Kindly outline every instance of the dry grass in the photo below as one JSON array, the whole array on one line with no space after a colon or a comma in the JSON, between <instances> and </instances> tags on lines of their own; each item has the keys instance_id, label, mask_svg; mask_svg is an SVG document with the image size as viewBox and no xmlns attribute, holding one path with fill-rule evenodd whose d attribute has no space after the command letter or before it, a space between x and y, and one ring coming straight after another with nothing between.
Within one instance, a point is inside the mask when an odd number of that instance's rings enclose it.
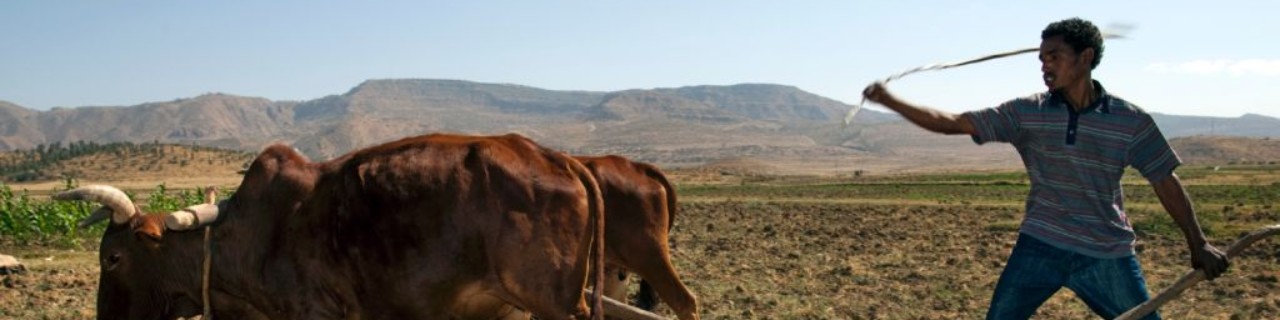
<instances>
[{"instance_id":1,"label":"dry grass","mask_svg":"<svg viewBox=\"0 0 1280 320\"><path fill-rule=\"evenodd\" d=\"M234 188L242 178L238 172L244 169L254 154L235 151L188 147L181 145L163 145L155 152L116 153L104 152L74 158L59 162L42 169L50 176L75 178L80 185L95 184L111 184L126 190L140 191L154 188L162 182L169 187L183 189L210 186ZM34 195L45 195L56 188L65 187L65 182L58 179L5 184L14 190L26 190ZM0 153L0 157L14 157L16 153Z\"/></svg>"}]
</instances>

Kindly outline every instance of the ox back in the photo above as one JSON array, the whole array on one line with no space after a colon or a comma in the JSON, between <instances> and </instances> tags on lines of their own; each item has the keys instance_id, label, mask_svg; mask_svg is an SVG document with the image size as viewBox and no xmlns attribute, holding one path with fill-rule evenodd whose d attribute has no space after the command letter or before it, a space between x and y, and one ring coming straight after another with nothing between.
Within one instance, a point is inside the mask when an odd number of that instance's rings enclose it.
<instances>
[{"instance_id":1,"label":"ox back","mask_svg":"<svg viewBox=\"0 0 1280 320\"><path fill-rule=\"evenodd\" d=\"M490 136L429 135L408 138L354 152L324 163L311 163L286 145L268 146L250 166L238 191L227 202L222 218L214 225L215 252L212 288L215 312L278 319L444 319L457 317L454 310L476 299L500 299L533 313L540 319L586 318L589 310L582 294L590 263L598 265L603 259L603 214L600 193L592 175L580 163L518 135ZM603 278L602 268L593 268L596 282ZM595 310L601 310L599 297L594 297Z\"/></svg>"}]
</instances>

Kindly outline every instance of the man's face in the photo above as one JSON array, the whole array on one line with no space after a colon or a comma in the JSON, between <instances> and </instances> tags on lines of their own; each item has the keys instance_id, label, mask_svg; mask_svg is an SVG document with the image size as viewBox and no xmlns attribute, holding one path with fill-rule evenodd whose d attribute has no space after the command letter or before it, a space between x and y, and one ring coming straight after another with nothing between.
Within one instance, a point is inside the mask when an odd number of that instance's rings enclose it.
<instances>
[{"instance_id":1,"label":"man's face","mask_svg":"<svg viewBox=\"0 0 1280 320\"><path fill-rule=\"evenodd\" d=\"M1084 76L1088 73L1092 61L1093 49L1089 48L1077 54L1071 46L1064 42L1062 36L1054 36L1042 41L1039 51L1039 58L1042 63L1042 79L1049 91L1056 91L1077 83L1084 80Z\"/></svg>"}]
</instances>

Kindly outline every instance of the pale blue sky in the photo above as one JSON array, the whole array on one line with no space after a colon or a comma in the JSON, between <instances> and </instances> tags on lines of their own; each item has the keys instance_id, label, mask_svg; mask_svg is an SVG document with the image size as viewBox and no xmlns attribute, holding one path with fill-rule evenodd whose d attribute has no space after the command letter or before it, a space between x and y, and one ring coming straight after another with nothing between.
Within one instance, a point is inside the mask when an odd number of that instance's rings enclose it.
<instances>
[{"instance_id":1,"label":"pale blue sky","mask_svg":"<svg viewBox=\"0 0 1280 320\"><path fill-rule=\"evenodd\" d=\"M0 99L31 108L132 105L218 92L280 100L305 100L345 92L366 79L401 78L436 78L519 84L548 89L606 91L710 84L763 83L785 84L851 104L859 102L861 89L869 82L923 64L961 60L999 51L1038 46L1040 32L1047 23L1077 15L1101 26L1118 23L1133 25L1129 40L1110 41L1095 76L1113 92L1153 112L1232 117L1251 112L1280 118L1280 17L1280 1L520 1L15 1L0 2ZM908 100L953 112L992 106L1007 99L1043 90L1034 54L944 71L918 74L891 84L889 88Z\"/></svg>"}]
</instances>

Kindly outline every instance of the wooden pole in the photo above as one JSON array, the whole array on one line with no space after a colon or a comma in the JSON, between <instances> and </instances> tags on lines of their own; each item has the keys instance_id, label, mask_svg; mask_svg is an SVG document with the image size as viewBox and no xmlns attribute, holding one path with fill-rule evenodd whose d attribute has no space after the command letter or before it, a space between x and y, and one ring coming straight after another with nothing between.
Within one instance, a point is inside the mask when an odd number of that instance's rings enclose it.
<instances>
[{"instance_id":1,"label":"wooden pole","mask_svg":"<svg viewBox=\"0 0 1280 320\"><path fill-rule=\"evenodd\" d=\"M605 296L604 299L604 312L608 316L624 320L667 320L666 318L648 311L617 301ZM587 288L586 293L587 295L591 294L592 290Z\"/></svg>"},{"instance_id":2,"label":"wooden pole","mask_svg":"<svg viewBox=\"0 0 1280 320\"><path fill-rule=\"evenodd\" d=\"M1116 320L1132 320L1137 319L1153 312L1161 306L1175 298L1193 285L1205 279L1205 274L1202 270L1196 269L1183 276L1171 286L1163 291L1153 298L1133 308L1116 318ZM1243 236L1231 245L1227 250L1226 254L1228 258L1236 256L1244 249L1256 242L1264 238L1280 233L1280 225L1273 225L1252 232Z\"/></svg>"}]
</instances>

